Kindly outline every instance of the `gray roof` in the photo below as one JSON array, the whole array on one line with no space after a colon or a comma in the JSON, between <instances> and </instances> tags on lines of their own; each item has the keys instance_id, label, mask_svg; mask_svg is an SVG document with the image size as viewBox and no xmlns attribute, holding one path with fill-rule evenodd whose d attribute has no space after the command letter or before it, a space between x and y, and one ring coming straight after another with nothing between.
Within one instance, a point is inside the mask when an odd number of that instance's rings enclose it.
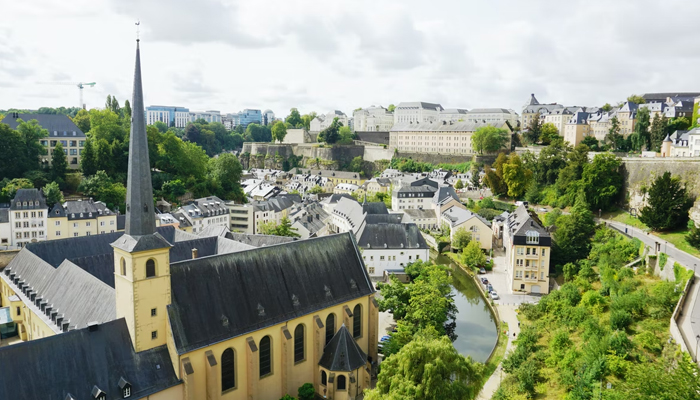
<instances>
[{"instance_id":1,"label":"gray roof","mask_svg":"<svg viewBox=\"0 0 700 400\"><path fill-rule=\"evenodd\" d=\"M364 249L378 249L382 248L397 249L405 248L408 249L427 249L428 245L422 236L417 225L413 223L404 224L400 223L381 223L377 224L364 224L358 231L356 235L358 239L357 241L359 246Z\"/></svg>"},{"instance_id":2,"label":"gray roof","mask_svg":"<svg viewBox=\"0 0 700 400\"><path fill-rule=\"evenodd\" d=\"M412 109L416 109L418 108L435 110L442 111L443 107L439 104L435 103L419 102L401 102L395 107L398 109L408 108Z\"/></svg>"},{"instance_id":3,"label":"gray roof","mask_svg":"<svg viewBox=\"0 0 700 400\"><path fill-rule=\"evenodd\" d=\"M515 211L508 216L507 225L508 223L508 233L510 237L517 236L525 237L527 231L534 231L538 233L540 238L547 237L545 238L550 238L549 232L536 220L529 214L528 209L523 205L519 205Z\"/></svg>"},{"instance_id":4,"label":"gray roof","mask_svg":"<svg viewBox=\"0 0 700 400\"><path fill-rule=\"evenodd\" d=\"M351 195L343 193L344 194L332 194L328 196L321 201L321 203L328 204L334 204L338 203L341 199L345 198L346 199L353 200L354 202L354 198Z\"/></svg>"},{"instance_id":5,"label":"gray roof","mask_svg":"<svg viewBox=\"0 0 700 400\"><path fill-rule=\"evenodd\" d=\"M153 201L153 192L145 121L141 75L140 56L140 50L137 42L132 103L131 101L132 112L129 147L126 205L126 217L125 234L133 236L149 235L155 232L155 213Z\"/></svg>"},{"instance_id":6,"label":"gray roof","mask_svg":"<svg viewBox=\"0 0 700 400\"><path fill-rule=\"evenodd\" d=\"M435 211L431 208L427 209L406 209L402 211L413 220L418 219L435 219L436 217Z\"/></svg>"},{"instance_id":7,"label":"gray roof","mask_svg":"<svg viewBox=\"0 0 700 400\"><path fill-rule=\"evenodd\" d=\"M171 265L172 304L168 306L168 314L178 355L218 342L239 336L338 304L369 295L374 291L351 234L345 233L260 248L231 254L185 261Z\"/></svg>"},{"instance_id":8,"label":"gray roof","mask_svg":"<svg viewBox=\"0 0 700 400\"><path fill-rule=\"evenodd\" d=\"M467 114L474 114L481 113L479 114L488 113L503 113L512 114L510 113L516 114L510 110L501 108L477 108L479 109L474 109L470 110Z\"/></svg>"},{"instance_id":9,"label":"gray roof","mask_svg":"<svg viewBox=\"0 0 700 400\"><path fill-rule=\"evenodd\" d=\"M330 341L324 348L321 358L318 364L322 367L334 372L349 372L354 371L364 366L367 362L367 356L361 349L348 330L343 324Z\"/></svg>"},{"instance_id":10,"label":"gray roof","mask_svg":"<svg viewBox=\"0 0 700 400\"><path fill-rule=\"evenodd\" d=\"M438 189L434 187L429 185L421 185L419 186L404 186L398 189L397 192L406 193L435 193Z\"/></svg>"},{"instance_id":11,"label":"gray roof","mask_svg":"<svg viewBox=\"0 0 700 400\"><path fill-rule=\"evenodd\" d=\"M384 202L362 202L362 211L368 215L377 214L389 214L388 210Z\"/></svg>"},{"instance_id":12,"label":"gray roof","mask_svg":"<svg viewBox=\"0 0 700 400\"><path fill-rule=\"evenodd\" d=\"M299 168L302 174L316 175L324 177L340 179L361 179L360 173L355 172L344 171L328 170L323 170L313 169Z\"/></svg>"},{"instance_id":13,"label":"gray roof","mask_svg":"<svg viewBox=\"0 0 700 400\"><path fill-rule=\"evenodd\" d=\"M450 109L445 109L441 110L440 114L467 114L469 110L465 109L452 108Z\"/></svg>"},{"instance_id":14,"label":"gray roof","mask_svg":"<svg viewBox=\"0 0 700 400\"><path fill-rule=\"evenodd\" d=\"M692 102L693 99L700 96L700 92L668 92L664 93L646 93L642 96L645 100L649 101L651 100L666 101L667 98L679 98L689 100Z\"/></svg>"},{"instance_id":15,"label":"gray roof","mask_svg":"<svg viewBox=\"0 0 700 400\"><path fill-rule=\"evenodd\" d=\"M86 135L78 128L68 116L64 115L38 114L24 114L20 113L17 118L13 117L12 113L8 113L2 121L0 122L8 125L13 129L17 129L19 124L18 119L26 122L32 120L36 120L41 127L49 131L49 138L58 137L71 137L85 138ZM76 136L73 136L73 132L75 132Z\"/></svg>"},{"instance_id":16,"label":"gray roof","mask_svg":"<svg viewBox=\"0 0 700 400\"><path fill-rule=\"evenodd\" d=\"M442 217L448 219L452 227L459 225L473 218L475 218L482 222L488 226L492 225L485 219L479 215L461 207L453 206L446 210L442 213Z\"/></svg>"},{"instance_id":17,"label":"gray roof","mask_svg":"<svg viewBox=\"0 0 700 400\"><path fill-rule=\"evenodd\" d=\"M15 195L10 204L10 208L13 210L21 210L44 209L48 208L45 197L42 192L38 189L18 189ZM39 202L39 205L35 205L36 202ZM28 205L24 206L25 201ZM21 205L17 205L18 202Z\"/></svg>"},{"instance_id":18,"label":"gray roof","mask_svg":"<svg viewBox=\"0 0 700 400\"><path fill-rule=\"evenodd\" d=\"M226 238L244 244L254 247L259 247L276 245L291 242L296 240L296 238L270 235L252 234L230 232L226 234Z\"/></svg>"},{"instance_id":19,"label":"gray roof","mask_svg":"<svg viewBox=\"0 0 700 400\"><path fill-rule=\"evenodd\" d=\"M293 224L298 223L308 230L312 235L321 230L326 226L326 221L330 216L319 203L314 202L303 206L293 212L289 215L289 219Z\"/></svg>"},{"instance_id":20,"label":"gray roof","mask_svg":"<svg viewBox=\"0 0 700 400\"><path fill-rule=\"evenodd\" d=\"M427 122L416 123L404 122L394 124L391 130L393 132L416 131L432 131L439 132L443 131L458 132L474 132L478 128L491 125L492 124L480 121L468 120L470 121L463 121L451 123L447 123L437 122L433 123Z\"/></svg>"},{"instance_id":21,"label":"gray roof","mask_svg":"<svg viewBox=\"0 0 700 400\"><path fill-rule=\"evenodd\" d=\"M460 202L460 200L453 187L449 186L442 186L437 189L433 197L432 203L443 204L453 199Z\"/></svg>"},{"instance_id":22,"label":"gray roof","mask_svg":"<svg viewBox=\"0 0 700 400\"><path fill-rule=\"evenodd\" d=\"M148 234L136 236L132 236L128 234L124 234L112 243L112 246L131 253L164 248L172 245L158 233L154 233L152 234ZM127 224L129 220L127 215Z\"/></svg>"},{"instance_id":23,"label":"gray roof","mask_svg":"<svg viewBox=\"0 0 700 400\"><path fill-rule=\"evenodd\" d=\"M121 398L119 383L122 379L131 384L132 398L143 398L181 383L175 373L166 345L136 353L133 348L131 339L124 319L118 319L98 326L96 330L82 329L0 348L0 365L13 366L12 368L4 368L0 378L0 399L24 399L65 400L69 394L76 399L92 399L91 392L95 386L107 394L109 399Z\"/></svg>"},{"instance_id":24,"label":"gray roof","mask_svg":"<svg viewBox=\"0 0 700 400\"><path fill-rule=\"evenodd\" d=\"M526 106L529 105L538 105L540 104L536 98L534 94L535 93L532 93L530 98L526 104Z\"/></svg>"},{"instance_id":25,"label":"gray roof","mask_svg":"<svg viewBox=\"0 0 700 400\"><path fill-rule=\"evenodd\" d=\"M62 217L68 217L69 220L92 219L102 215L111 215L115 213L108 209L104 203L100 202L94 202L92 199L84 201L66 201L62 206L59 202L53 207L48 216L48 218Z\"/></svg>"}]
</instances>

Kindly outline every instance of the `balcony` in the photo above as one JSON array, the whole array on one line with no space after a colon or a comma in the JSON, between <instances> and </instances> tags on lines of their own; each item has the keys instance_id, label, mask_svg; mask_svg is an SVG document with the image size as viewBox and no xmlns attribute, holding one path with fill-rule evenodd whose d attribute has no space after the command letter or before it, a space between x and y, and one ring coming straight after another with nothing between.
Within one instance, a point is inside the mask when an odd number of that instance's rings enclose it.
<instances>
[{"instance_id":1,"label":"balcony","mask_svg":"<svg viewBox=\"0 0 700 400\"><path fill-rule=\"evenodd\" d=\"M539 255L537 254L529 254L525 255L525 258L528 259L538 259L539 257Z\"/></svg>"}]
</instances>

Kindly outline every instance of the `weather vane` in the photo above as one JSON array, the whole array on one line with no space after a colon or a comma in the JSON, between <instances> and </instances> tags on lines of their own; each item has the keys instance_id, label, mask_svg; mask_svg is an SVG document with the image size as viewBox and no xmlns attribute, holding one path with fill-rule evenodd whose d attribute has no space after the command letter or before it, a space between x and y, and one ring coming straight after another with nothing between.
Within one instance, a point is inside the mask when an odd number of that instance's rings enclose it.
<instances>
[{"instance_id":1,"label":"weather vane","mask_svg":"<svg viewBox=\"0 0 700 400\"><path fill-rule=\"evenodd\" d=\"M140 33L140 20L137 20L136 24L135 22L136 28L137 38L137 42L140 41L139 35Z\"/></svg>"}]
</instances>

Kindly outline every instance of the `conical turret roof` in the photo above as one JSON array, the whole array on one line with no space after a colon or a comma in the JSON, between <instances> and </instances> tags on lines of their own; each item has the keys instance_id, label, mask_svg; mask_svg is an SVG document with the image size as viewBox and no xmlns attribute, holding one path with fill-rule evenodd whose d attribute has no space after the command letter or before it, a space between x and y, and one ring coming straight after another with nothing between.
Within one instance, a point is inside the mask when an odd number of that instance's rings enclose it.
<instances>
[{"instance_id":1,"label":"conical turret roof","mask_svg":"<svg viewBox=\"0 0 700 400\"><path fill-rule=\"evenodd\" d=\"M319 365L331 371L338 372L348 372L356 370L365 365L367 361L367 356L358 345L344 324L343 324L331 340L325 347Z\"/></svg>"}]
</instances>

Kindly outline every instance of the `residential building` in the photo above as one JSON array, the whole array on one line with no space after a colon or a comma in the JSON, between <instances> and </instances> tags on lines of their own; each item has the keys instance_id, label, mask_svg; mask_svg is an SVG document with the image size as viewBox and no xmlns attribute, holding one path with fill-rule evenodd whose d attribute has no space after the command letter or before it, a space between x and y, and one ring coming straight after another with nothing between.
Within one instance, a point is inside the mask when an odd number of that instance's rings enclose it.
<instances>
[{"instance_id":1,"label":"residential building","mask_svg":"<svg viewBox=\"0 0 700 400\"><path fill-rule=\"evenodd\" d=\"M434 209L430 208L414 208L402 210L404 215L402 221L404 223L414 223L421 229L426 229L435 230L439 228L438 221Z\"/></svg>"},{"instance_id":2,"label":"residential building","mask_svg":"<svg viewBox=\"0 0 700 400\"><path fill-rule=\"evenodd\" d=\"M350 183L340 183L334 187L333 192L335 194L351 194L357 193L360 188L360 186Z\"/></svg>"},{"instance_id":3,"label":"residential building","mask_svg":"<svg viewBox=\"0 0 700 400\"><path fill-rule=\"evenodd\" d=\"M80 161L82 153L86 140L86 136L72 121L68 116L62 115L38 114L26 114L11 112L6 115L0 123L8 124L12 130L16 130L19 125L19 120L27 122L31 120L36 120L40 126L48 131L48 137L41 138L38 142L48 151L40 157L40 161L45 168L51 166L51 160L54 149L59 142L62 146L70 169L76 169L80 168Z\"/></svg>"},{"instance_id":4,"label":"residential building","mask_svg":"<svg viewBox=\"0 0 700 400\"><path fill-rule=\"evenodd\" d=\"M236 203L231 201L225 203L229 210L230 220L230 228L231 232L239 232L249 234L255 234L255 224L254 220L255 212L255 206L250 203Z\"/></svg>"},{"instance_id":5,"label":"residential building","mask_svg":"<svg viewBox=\"0 0 700 400\"><path fill-rule=\"evenodd\" d=\"M391 180L388 178L373 178L365 182L366 188L366 192L368 196L372 196L378 193L390 194L391 184Z\"/></svg>"},{"instance_id":6,"label":"residential building","mask_svg":"<svg viewBox=\"0 0 700 400\"><path fill-rule=\"evenodd\" d=\"M185 128L190 120L190 112L188 108L176 106L150 106L145 108L146 116L146 122L148 125L152 125L159 121L164 123L169 127Z\"/></svg>"},{"instance_id":7,"label":"residential building","mask_svg":"<svg viewBox=\"0 0 700 400\"><path fill-rule=\"evenodd\" d=\"M421 179L416 180L405 186L395 187L392 196L392 210L399 211L409 209L414 209L433 208L431 201L438 189L438 184L426 177Z\"/></svg>"},{"instance_id":8,"label":"residential building","mask_svg":"<svg viewBox=\"0 0 700 400\"><path fill-rule=\"evenodd\" d=\"M320 203L324 210L329 214L333 214L334 210L339 203L343 198L356 202L356 200L351 196L347 194L331 194L321 200Z\"/></svg>"},{"instance_id":9,"label":"residential building","mask_svg":"<svg viewBox=\"0 0 700 400\"><path fill-rule=\"evenodd\" d=\"M10 208L1 207L0 210L0 250L7 250L11 249L12 243L12 226L10 222Z\"/></svg>"},{"instance_id":10,"label":"residential building","mask_svg":"<svg viewBox=\"0 0 700 400\"><path fill-rule=\"evenodd\" d=\"M180 224L179 219L170 213L166 213L156 212L156 227L160 227L171 226L176 229L180 229Z\"/></svg>"},{"instance_id":11,"label":"residential building","mask_svg":"<svg viewBox=\"0 0 700 400\"><path fill-rule=\"evenodd\" d=\"M465 208L457 206L452 206L441 213L441 223L450 227L450 240L453 241L455 233L458 229L465 229L471 236L471 240L478 241L481 249L488 251L492 249L492 228L490 223L482 217L477 214L470 211Z\"/></svg>"},{"instance_id":12,"label":"residential building","mask_svg":"<svg viewBox=\"0 0 700 400\"><path fill-rule=\"evenodd\" d=\"M68 201L62 204L56 203L49 213L47 222L48 240L52 240L117 232L117 213L108 209L106 205L102 202L96 202L91 199L88 200Z\"/></svg>"},{"instance_id":13,"label":"residential building","mask_svg":"<svg viewBox=\"0 0 700 400\"><path fill-rule=\"evenodd\" d=\"M362 251L362 257L370 277L378 281L383 277L386 270L402 269L409 264L416 261L428 261L430 250L417 225L413 223L366 223L361 226L356 235L358 245Z\"/></svg>"},{"instance_id":14,"label":"residential building","mask_svg":"<svg viewBox=\"0 0 700 400\"><path fill-rule=\"evenodd\" d=\"M11 201L9 211L9 221L12 234L11 246L14 248L21 248L30 243L47 240L47 220L48 208L45 197L41 191L37 189L19 189Z\"/></svg>"},{"instance_id":15,"label":"residential building","mask_svg":"<svg viewBox=\"0 0 700 400\"><path fill-rule=\"evenodd\" d=\"M301 203L301 197L298 195L288 195L279 195L264 201L256 201L252 203L254 207L253 212L254 213L253 218L254 233L260 234L262 231L263 225L269 223L280 224L283 219L289 216L289 213L295 203Z\"/></svg>"},{"instance_id":16,"label":"residential building","mask_svg":"<svg viewBox=\"0 0 700 400\"><path fill-rule=\"evenodd\" d=\"M276 121L274 112L268 109L264 111L263 111L261 115L261 121L263 125L270 125L274 123Z\"/></svg>"},{"instance_id":17,"label":"residential building","mask_svg":"<svg viewBox=\"0 0 700 400\"><path fill-rule=\"evenodd\" d=\"M436 191L431 201L432 208L435 210L436 216L440 216L448 209L454 207L461 208L466 210L466 207L462 204L453 187L449 186L439 186Z\"/></svg>"},{"instance_id":18,"label":"residential building","mask_svg":"<svg viewBox=\"0 0 700 400\"><path fill-rule=\"evenodd\" d=\"M523 107L521 115L521 126L523 131L527 129L533 118L538 117L543 119L545 115L557 110L562 110L565 108L563 105L555 103L545 104L540 104L533 93L527 103Z\"/></svg>"},{"instance_id":19,"label":"residential building","mask_svg":"<svg viewBox=\"0 0 700 400\"><path fill-rule=\"evenodd\" d=\"M335 110L323 115L319 115L314 118L310 123L310 132L318 133L326 129L332 123L335 118L338 118L339 122L344 126L350 127L348 118L346 114L339 110Z\"/></svg>"},{"instance_id":20,"label":"residential building","mask_svg":"<svg viewBox=\"0 0 700 400\"><path fill-rule=\"evenodd\" d=\"M292 228L300 235L300 239L306 239L328 235L328 226L331 215L324 210L322 206L316 202L294 205L288 217L292 223Z\"/></svg>"},{"instance_id":21,"label":"residential building","mask_svg":"<svg viewBox=\"0 0 700 400\"><path fill-rule=\"evenodd\" d=\"M303 383L312 382L317 396L339 399L355 398L369 387L371 362L377 359L378 327L378 304L358 248L349 233L256 248L218 235L201 237L178 231L171 226L156 228L140 74L139 55L137 50L127 189L126 231L28 244L0 274L0 293L2 304L10 304L20 337L28 343L0 348L0 366L13 365L0 373L0 398L75 399L142 398L175 400L216 398L239 399L277 399L294 393Z\"/></svg>"},{"instance_id":22,"label":"residential building","mask_svg":"<svg viewBox=\"0 0 700 400\"><path fill-rule=\"evenodd\" d=\"M548 231L543 228L536 216L532 216L524 205L520 205L513 213L509 215L504 224L505 228L503 242L506 252L507 273L513 291L536 294L549 294L549 273L551 250L551 237Z\"/></svg>"},{"instance_id":23,"label":"residential building","mask_svg":"<svg viewBox=\"0 0 700 400\"><path fill-rule=\"evenodd\" d=\"M700 157L700 127L692 129L688 132L689 154L692 157Z\"/></svg>"},{"instance_id":24,"label":"residential building","mask_svg":"<svg viewBox=\"0 0 700 400\"><path fill-rule=\"evenodd\" d=\"M507 122L513 127L517 126L519 122L519 116L513 109L493 108L480 108L478 109L473 109L467 112L464 119L465 121L470 120L485 122L495 126L504 124Z\"/></svg>"},{"instance_id":25,"label":"residential building","mask_svg":"<svg viewBox=\"0 0 700 400\"><path fill-rule=\"evenodd\" d=\"M357 110L353 112L353 119L354 123L353 130L359 132L388 132L392 127L394 123L394 114L381 106L375 106L373 105L367 108Z\"/></svg>"},{"instance_id":26,"label":"residential building","mask_svg":"<svg viewBox=\"0 0 700 400\"><path fill-rule=\"evenodd\" d=\"M195 122L196 120L203 119L208 123L212 123L216 122L221 123L222 119L220 111L210 110L206 111L189 111L189 122Z\"/></svg>"},{"instance_id":27,"label":"residential building","mask_svg":"<svg viewBox=\"0 0 700 400\"><path fill-rule=\"evenodd\" d=\"M564 137L566 125L577 110L576 106L571 108L564 108L554 109L547 113L541 115L544 123L548 123L554 125L557 129L559 135Z\"/></svg>"},{"instance_id":28,"label":"residential building","mask_svg":"<svg viewBox=\"0 0 700 400\"><path fill-rule=\"evenodd\" d=\"M394 111L394 125L411 123L415 124L436 123L440 120L440 112L444 110L441 104L421 102L402 102L397 105Z\"/></svg>"},{"instance_id":29,"label":"residential building","mask_svg":"<svg viewBox=\"0 0 700 400\"><path fill-rule=\"evenodd\" d=\"M690 131L678 130L672 134L668 135L662 143L661 152L661 157L700 157L700 128L696 128Z\"/></svg>"},{"instance_id":30,"label":"residential building","mask_svg":"<svg viewBox=\"0 0 700 400\"><path fill-rule=\"evenodd\" d=\"M615 115L617 117L620 124L620 132L625 138L634 132L634 128L638 107L637 103L626 101L620 108L616 110Z\"/></svg>"},{"instance_id":31,"label":"residential building","mask_svg":"<svg viewBox=\"0 0 700 400\"><path fill-rule=\"evenodd\" d=\"M200 232L206 227L210 225L230 227L230 217L228 209L225 203L219 198L215 196L209 197L196 199L189 204L183 206L178 210L189 222L192 226L192 232L196 234Z\"/></svg>"},{"instance_id":32,"label":"residential building","mask_svg":"<svg viewBox=\"0 0 700 400\"><path fill-rule=\"evenodd\" d=\"M185 232L189 233L193 233L193 228L192 224L189 219L186 218L182 210L171 213L171 215L177 220L178 224L177 228ZM125 216L121 215L117 217L118 231L124 231L124 224L120 223L120 219Z\"/></svg>"},{"instance_id":33,"label":"residential building","mask_svg":"<svg viewBox=\"0 0 700 400\"><path fill-rule=\"evenodd\" d=\"M444 109L439 112L439 121L454 122L464 121L467 120L468 110L464 109L453 108L451 109Z\"/></svg>"},{"instance_id":34,"label":"residential building","mask_svg":"<svg viewBox=\"0 0 700 400\"><path fill-rule=\"evenodd\" d=\"M302 175L310 175L328 178L328 181L334 186L343 183L349 183L360 186L367 180L360 174L355 172L327 170L305 169L300 169Z\"/></svg>"},{"instance_id":35,"label":"residential building","mask_svg":"<svg viewBox=\"0 0 700 400\"><path fill-rule=\"evenodd\" d=\"M590 126L588 122L590 115L589 113L582 111L578 111L570 117L565 126L563 133L563 137L566 142L573 146L577 145L583 141L584 137L591 135Z\"/></svg>"},{"instance_id":36,"label":"residential building","mask_svg":"<svg viewBox=\"0 0 700 400\"><path fill-rule=\"evenodd\" d=\"M412 122L395 124L390 133L390 146L401 152L410 152L434 154L458 154L463 155L474 154L471 145L471 136L478 128L490 125L484 122L476 122L471 120L453 123L445 122L434 122L418 123ZM507 124L496 126L512 132ZM505 147L510 148L509 142Z\"/></svg>"}]
</instances>

